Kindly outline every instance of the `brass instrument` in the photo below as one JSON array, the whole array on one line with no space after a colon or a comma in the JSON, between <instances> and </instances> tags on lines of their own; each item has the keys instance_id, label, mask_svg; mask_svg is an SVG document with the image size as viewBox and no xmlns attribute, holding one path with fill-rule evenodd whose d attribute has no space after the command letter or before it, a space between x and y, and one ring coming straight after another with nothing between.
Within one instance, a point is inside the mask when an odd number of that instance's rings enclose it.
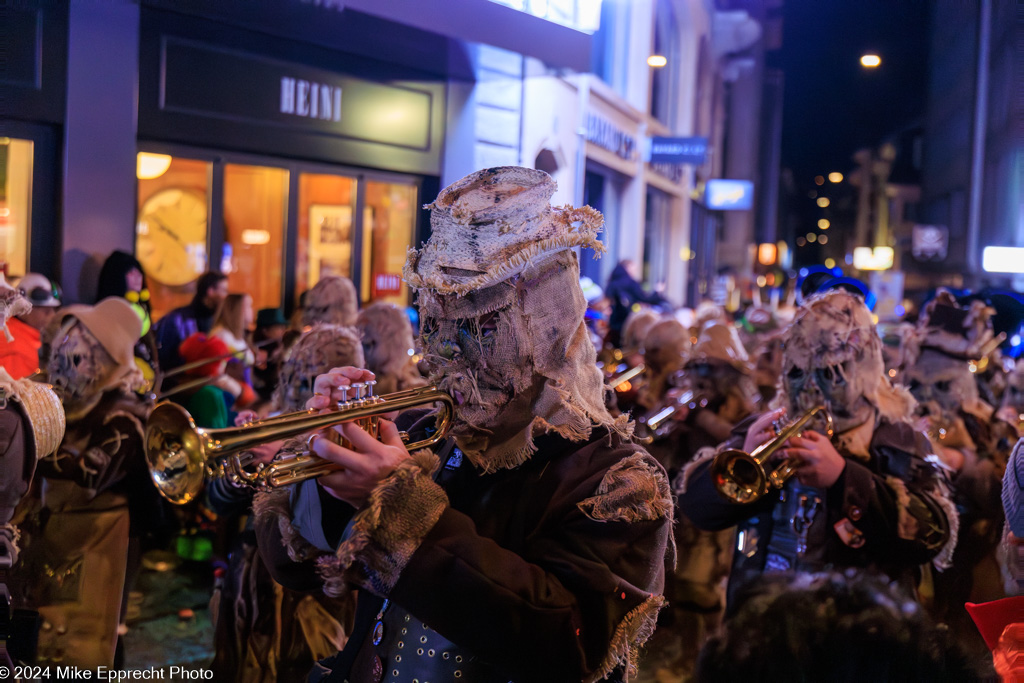
<instances>
[{"instance_id":1,"label":"brass instrument","mask_svg":"<svg viewBox=\"0 0 1024 683\"><path fill-rule=\"evenodd\" d=\"M699 397L692 390L685 392L672 402L656 410L649 412L637 419L636 432L641 438L655 440L663 437L671 431L672 425L669 421L681 407L685 406L692 410L708 407L709 400L705 397Z\"/></svg>"},{"instance_id":2,"label":"brass instrument","mask_svg":"<svg viewBox=\"0 0 1024 683\"><path fill-rule=\"evenodd\" d=\"M176 504L186 504L198 495L207 477L225 477L237 484L265 488L285 486L343 469L339 465L318 457L309 450L311 437L305 452L280 456L268 464L252 466L252 454L245 451L260 444L293 437L350 421L358 421L376 437L379 417L385 413L437 403L441 404L435 433L429 438L406 445L411 450L428 447L444 439L451 426L454 404L450 396L432 385L380 396L373 395L374 380L338 388L343 394L343 400L327 411L305 410L256 421L245 426L219 429L198 429L188 412L176 403L164 402L156 406L147 422L144 440L146 459L151 477L161 495Z\"/></svg>"},{"instance_id":3,"label":"brass instrument","mask_svg":"<svg viewBox=\"0 0 1024 683\"><path fill-rule=\"evenodd\" d=\"M623 392L628 391L632 388L631 381L642 374L646 371L646 366L642 363L613 377L609 380L608 385L616 391Z\"/></svg>"},{"instance_id":4,"label":"brass instrument","mask_svg":"<svg viewBox=\"0 0 1024 683\"><path fill-rule=\"evenodd\" d=\"M775 488L780 490L796 471L796 464L789 458L770 471L765 468L771 455L789 439L799 434L810 420L820 412L826 419L826 435L831 438L833 434L833 420L824 405L817 405L804 413L801 417L782 428L775 438L755 448L750 454L738 449L728 449L717 454L711 464L711 473L714 484L720 495L731 502L743 504L755 502Z\"/></svg>"}]
</instances>

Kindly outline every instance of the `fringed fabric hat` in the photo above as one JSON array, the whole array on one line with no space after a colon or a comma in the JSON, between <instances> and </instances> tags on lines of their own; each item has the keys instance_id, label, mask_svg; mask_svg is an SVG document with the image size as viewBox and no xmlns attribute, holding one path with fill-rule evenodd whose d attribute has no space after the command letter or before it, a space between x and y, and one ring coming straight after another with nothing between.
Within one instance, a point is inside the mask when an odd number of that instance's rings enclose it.
<instances>
[{"instance_id":1,"label":"fringed fabric hat","mask_svg":"<svg viewBox=\"0 0 1024 683\"><path fill-rule=\"evenodd\" d=\"M982 301L974 300L966 307L961 306L949 291L940 289L936 296L924 308L916 327L905 337L902 354L904 363L912 363L923 350L934 350L954 358L965 360L978 360L992 352L995 338L991 320L995 311Z\"/></svg>"},{"instance_id":2,"label":"fringed fabric hat","mask_svg":"<svg viewBox=\"0 0 1024 683\"><path fill-rule=\"evenodd\" d=\"M404 278L414 289L429 288L439 293L460 295L504 281L524 271L529 264L556 252L575 247L588 247L599 253L604 253L604 247L596 237L603 224L602 214L591 208L551 207L549 202L557 187L553 179L542 171L519 167L498 167L478 171L445 188L434 202L424 207L431 210L431 237L421 250L411 249L404 270Z\"/></svg>"},{"instance_id":3,"label":"fringed fabric hat","mask_svg":"<svg viewBox=\"0 0 1024 683\"><path fill-rule=\"evenodd\" d=\"M459 411L473 429L460 435L460 448L475 463L487 471L519 465L534 451L533 436L552 431L574 441L586 438L597 424L627 436L632 427L625 415L616 421L605 408L603 377L596 365L596 354L585 325L586 300L579 284L579 266L574 247L589 247L600 254L604 248L596 238L604 219L592 208L550 207L556 183L544 172L520 167L501 167L478 171L445 188L431 205L432 238L419 250L411 249L403 273L407 282L417 290L424 324L422 334L428 352L434 339L439 362L448 363L440 383L443 389L468 398ZM485 347L478 320L492 313L499 313L493 355L485 365L469 363L460 346L470 355ZM501 435L489 424L501 410L515 410L515 419L501 421ZM547 380L529 406L520 404L536 384L536 376ZM454 322L476 320L463 340ZM512 404L495 397L514 395ZM428 328L442 320L445 330Z\"/></svg>"}]
</instances>

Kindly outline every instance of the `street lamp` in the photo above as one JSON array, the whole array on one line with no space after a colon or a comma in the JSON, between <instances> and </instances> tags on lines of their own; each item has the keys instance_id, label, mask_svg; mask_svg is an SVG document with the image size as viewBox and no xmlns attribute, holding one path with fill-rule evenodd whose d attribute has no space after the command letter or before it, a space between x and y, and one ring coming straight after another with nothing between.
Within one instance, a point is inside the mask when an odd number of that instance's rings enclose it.
<instances>
[{"instance_id":1,"label":"street lamp","mask_svg":"<svg viewBox=\"0 0 1024 683\"><path fill-rule=\"evenodd\" d=\"M864 67L869 68L875 68L881 65L881 60L880 56L873 54L865 54L860 58L860 62Z\"/></svg>"},{"instance_id":2,"label":"street lamp","mask_svg":"<svg viewBox=\"0 0 1024 683\"><path fill-rule=\"evenodd\" d=\"M648 65L654 68L659 68L663 67L667 65L667 58L662 55L651 55L647 60Z\"/></svg>"}]
</instances>

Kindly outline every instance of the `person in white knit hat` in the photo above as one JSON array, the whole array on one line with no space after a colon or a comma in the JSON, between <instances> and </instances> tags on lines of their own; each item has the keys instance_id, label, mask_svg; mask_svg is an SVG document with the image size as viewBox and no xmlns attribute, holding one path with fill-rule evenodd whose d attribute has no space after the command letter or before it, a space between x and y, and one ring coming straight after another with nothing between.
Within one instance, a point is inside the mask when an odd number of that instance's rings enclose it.
<instances>
[{"instance_id":1,"label":"person in white knit hat","mask_svg":"<svg viewBox=\"0 0 1024 683\"><path fill-rule=\"evenodd\" d=\"M585 305L574 246L600 248L595 236L601 217L591 209L551 208L554 181L541 171L506 166L473 173L442 191L432 208L432 237L421 250L411 251L403 275L419 296L423 345L432 369L431 379L457 401L451 435L436 451L407 452L393 422L382 422L380 443L351 423L339 428L352 445L351 450L317 438L314 451L346 469L258 502L260 549L280 581L310 588L321 583L330 594L359 589L356 623L347 646L337 657L324 661L311 680L395 680L542 681L623 680L636 665L639 649L655 627L671 540L672 504L663 468L631 440L632 426L625 417L614 419L604 408L602 378L584 322ZM318 377L310 408L323 408L341 396L340 386L372 378L372 373L344 367ZM318 561L319 579L308 566L288 562L312 557L319 550L333 550L333 557ZM435 427L429 414L406 427L414 439Z\"/></svg>"}]
</instances>

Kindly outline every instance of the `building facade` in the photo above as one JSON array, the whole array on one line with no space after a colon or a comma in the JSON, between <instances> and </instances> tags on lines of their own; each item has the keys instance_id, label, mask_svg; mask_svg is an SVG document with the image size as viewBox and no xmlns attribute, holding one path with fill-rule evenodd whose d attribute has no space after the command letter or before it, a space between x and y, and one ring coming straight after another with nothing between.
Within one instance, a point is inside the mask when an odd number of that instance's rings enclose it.
<instances>
[{"instance_id":1,"label":"building facade","mask_svg":"<svg viewBox=\"0 0 1024 683\"><path fill-rule=\"evenodd\" d=\"M60 279L70 301L92 301L100 263L115 248L136 254L148 274L155 317L189 299L197 276L207 268L226 271L231 290L251 293L257 307L294 307L299 295L325 274L346 274L356 282L363 299L411 303L400 274L407 247L428 236L429 219L422 207L443 186L480 167L517 164L542 168L559 181L556 203L591 204L606 213L605 260L582 259L584 273L603 283L617 261L628 258L642 264L645 282L681 305L693 297L695 263L713 264L720 254L722 216L701 210L703 182L723 175L727 116L723 70L751 41L708 0L569 0L538 5L511 0L452 0L447 3L298 0L256 4L230 0L194 3L171 0L102 3L23 3L7 11L13 39L8 68L0 77L3 177L0 181L0 259L4 272L15 277L33 269ZM684 163L649 163L651 137L703 139L705 153ZM750 242L750 228L728 230L729 243ZM648 56L665 56L665 67L649 66ZM698 237L693 222L714 227Z\"/></svg>"}]
</instances>

